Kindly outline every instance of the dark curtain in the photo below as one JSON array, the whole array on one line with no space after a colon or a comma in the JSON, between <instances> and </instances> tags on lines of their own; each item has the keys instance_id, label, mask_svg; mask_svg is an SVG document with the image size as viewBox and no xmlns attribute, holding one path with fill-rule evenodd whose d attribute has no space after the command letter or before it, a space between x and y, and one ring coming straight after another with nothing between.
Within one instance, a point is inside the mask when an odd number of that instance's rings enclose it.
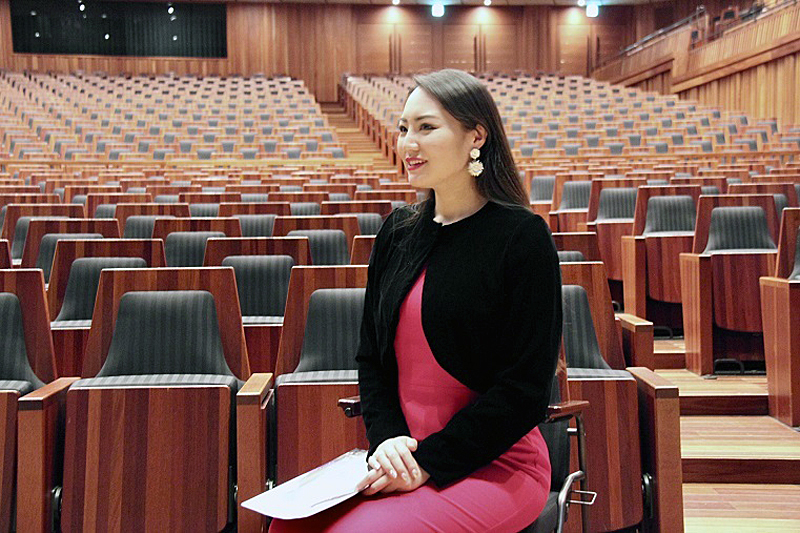
<instances>
[{"instance_id":1,"label":"dark curtain","mask_svg":"<svg viewBox=\"0 0 800 533\"><path fill-rule=\"evenodd\" d=\"M225 4L151 3L128 3L67 0L11 0L13 48L18 53L90 54L99 55L201 57L227 57L226 20Z\"/></svg>"}]
</instances>

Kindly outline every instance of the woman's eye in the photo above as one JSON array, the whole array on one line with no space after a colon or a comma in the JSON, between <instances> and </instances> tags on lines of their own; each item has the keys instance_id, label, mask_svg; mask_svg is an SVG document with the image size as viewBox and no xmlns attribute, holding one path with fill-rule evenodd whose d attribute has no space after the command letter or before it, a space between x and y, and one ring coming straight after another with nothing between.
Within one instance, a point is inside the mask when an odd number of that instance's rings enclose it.
<instances>
[{"instance_id":1,"label":"woman's eye","mask_svg":"<svg viewBox=\"0 0 800 533\"><path fill-rule=\"evenodd\" d=\"M399 125L398 128L399 132L402 133L406 133L407 131L407 127L403 125Z\"/></svg>"},{"instance_id":2,"label":"woman's eye","mask_svg":"<svg viewBox=\"0 0 800 533\"><path fill-rule=\"evenodd\" d=\"M421 130L431 130L435 129L432 125L428 124L422 124L420 127Z\"/></svg>"}]
</instances>

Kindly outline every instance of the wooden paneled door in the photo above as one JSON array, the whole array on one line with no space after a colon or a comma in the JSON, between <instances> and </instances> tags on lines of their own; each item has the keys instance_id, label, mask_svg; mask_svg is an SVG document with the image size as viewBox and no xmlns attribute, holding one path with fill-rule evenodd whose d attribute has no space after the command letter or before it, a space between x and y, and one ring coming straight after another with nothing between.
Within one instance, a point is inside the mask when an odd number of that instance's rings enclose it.
<instances>
[{"instance_id":1,"label":"wooden paneled door","mask_svg":"<svg viewBox=\"0 0 800 533\"><path fill-rule=\"evenodd\" d=\"M443 26L443 48L444 68L454 68L469 71L475 71L480 70L478 45L479 45L479 25L453 24L448 24Z\"/></svg>"},{"instance_id":2,"label":"wooden paneled door","mask_svg":"<svg viewBox=\"0 0 800 533\"><path fill-rule=\"evenodd\" d=\"M517 36L517 25L493 25L485 24L480 26L480 30L482 41L481 52L483 63L483 70L491 72L498 71L509 72L519 68L517 52L520 46Z\"/></svg>"},{"instance_id":3,"label":"wooden paneled door","mask_svg":"<svg viewBox=\"0 0 800 533\"><path fill-rule=\"evenodd\" d=\"M379 24L366 23L358 25L357 54L357 68L359 73L412 73L420 71L433 69L433 29L431 24Z\"/></svg>"},{"instance_id":4,"label":"wooden paneled door","mask_svg":"<svg viewBox=\"0 0 800 533\"><path fill-rule=\"evenodd\" d=\"M357 51L357 69L359 73L383 74L392 72L393 54L394 25L388 24L371 24L363 23L358 25Z\"/></svg>"},{"instance_id":5,"label":"wooden paneled door","mask_svg":"<svg viewBox=\"0 0 800 533\"><path fill-rule=\"evenodd\" d=\"M559 25L559 71L564 74L588 76L591 30L590 25L576 24Z\"/></svg>"}]
</instances>

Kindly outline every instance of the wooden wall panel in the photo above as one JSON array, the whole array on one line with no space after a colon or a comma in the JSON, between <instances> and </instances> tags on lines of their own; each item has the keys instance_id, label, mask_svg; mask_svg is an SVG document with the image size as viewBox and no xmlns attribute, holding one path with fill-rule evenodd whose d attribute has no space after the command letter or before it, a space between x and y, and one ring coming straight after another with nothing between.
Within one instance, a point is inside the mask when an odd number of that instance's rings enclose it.
<instances>
[{"instance_id":1,"label":"wooden wall panel","mask_svg":"<svg viewBox=\"0 0 800 533\"><path fill-rule=\"evenodd\" d=\"M140 74L215 75L289 75L302 79L320 102L337 100L337 86L343 73L384 72L389 70L389 36L394 35L396 40L395 69L405 72L452 67L471 69L475 67L473 38L481 34L481 27L485 28L486 68L494 70L574 71L571 54L559 54L559 29L568 26L568 16L591 28L592 43L600 39L601 54L615 52L615 48L632 41L636 33L631 20L632 6L602 7L598 19L587 19L582 9L551 6L477 7L447 6L445 16L439 19L432 18L429 6L383 6L336 4L285 4L261 2L229 2L227 10L228 57L219 59L14 54L12 44L10 22L10 0L0 0L0 68L19 71L24 70L63 72L73 71ZM586 55L578 54L579 67L585 69Z\"/></svg>"}]
</instances>

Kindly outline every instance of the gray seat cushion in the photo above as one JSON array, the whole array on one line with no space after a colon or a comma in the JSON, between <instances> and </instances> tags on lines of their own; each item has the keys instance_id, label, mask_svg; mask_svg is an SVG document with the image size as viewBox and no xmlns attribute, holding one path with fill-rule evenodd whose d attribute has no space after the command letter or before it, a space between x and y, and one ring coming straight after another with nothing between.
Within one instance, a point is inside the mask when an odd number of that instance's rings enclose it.
<instances>
[{"instance_id":1,"label":"gray seat cushion","mask_svg":"<svg viewBox=\"0 0 800 533\"><path fill-rule=\"evenodd\" d=\"M0 391L10 391L17 392L21 396L29 393L35 390L33 385L29 381L11 380L0 380Z\"/></svg>"},{"instance_id":2,"label":"gray seat cushion","mask_svg":"<svg viewBox=\"0 0 800 533\"><path fill-rule=\"evenodd\" d=\"M584 209L588 207L591 188L591 181L569 181L564 183L559 210L568 209Z\"/></svg>"},{"instance_id":3,"label":"gray seat cushion","mask_svg":"<svg viewBox=\"0 0 800 533\"><path fill-rule=\"evenodd\" d=\"M637 188L604 188L600 191L597 218L598 221L604 220L633 219L636 202Z\"/></svg>"},{"instance_id":4,"label":"gray seat cushion","mask_svg":"<svg viewBox=\"0 0 800 533\"><path fill-rule=\"evenodd\" d=\"M171 267L195 267L202 266L204 260L206 241L210 238L225 238L224 232L173 232L168 235L165 242L165 252L167 265Z\"/></svg>"},{"instance_id":5,"label":"gray seat cushion","mask_svg":"<svg viewBox=\"0 0 800 533\"><path fill-rule=\"evenodd\" d=\"M248 255L241 256L228 256L222 262L222 266L230 266L234 268L239 296L241 311L243 316L265 316L280 317L284 315L290 275L294 262L291 256L285 255L262 256Z\"/></svg>"},{"instance_id":6,"label":"gray seat cushion","mask_svg":"<svg viewBox=\"0 0 800 533\"><path fill-rule=\"evenodd\" d=\"M94 214L94 218L111 219L115 218L116 204L101 204L97 206Z\"/></svg>"},{"instance_id":7,"label":"gray seat cushion","mask_svg":"<svg viewBox=\"0 0 800 533\"><path fill-rule=\"evenodd\" d=\"M175 218L169 215L135 215L127 217L123 234L123 238L142 239L148 239L152 238L155 221L161 218Z\"/></svg>"},{"instance_id":8,"label":"gray seat cushion","mask_svg":"<svg viewBox=\"0 0 800 533\"><path fill-rule=\"evenodd\" d=\"M214 217L218 216L219 210L219 203L196 203L189 205L190 216L195 217Z\"/></svg>"},{"instance_id":9,"label":"gray seat cushion","mask_svg":"<svg viewBox=\"0 0 800 533\"><path fill-rule=\"evenodd\" d=\"M355 357L360 338L360 328L363 312L365 289L353 288L349 289L320 289L311 294L300 359L296 372L327 370L353 370L357 368Z\"/></svg>"},{"instance_id":10,"label":"gray seat cushion","mask_svg":"<svg viewBox=\"0 0 800 533\"><path fill-rule=\"evenodd\" d=\"M76 259L71 265L63 302L60 312L53 322L91 320L101 273L103 269L112 268L147 268L147 263L142 257L86 257Z\"/></svg>"},{"instance_id":11,"label":"gray seat cushion","mask_svg":"<svg viewBox=\"0 0 800 533\"><path fill-rule=\"evenodd\" d=\"M330 265L346 265L350 263L346 236L343 230L327 229L323 230L293 230L288 233L288 236L303 236L308 237L312 261L315 266Z\"/></svg>"},{"instance_id":12,"label":"gray seat cushion","mask_svg":"<svg viewBox=\"0 0 800 533\"><path fill-rule=\"evenodd\" d=\"M296 383L320 383L343 382L358 382L358 370L321 370L319 371L297 371L279 376L276 381L276 385Z\"/></svg>"},{"instance_id":13,"label":"gray seat cushion","mask_svg":"<svg viewBox=\"0 0 800 533\"><path fill-rule=\"evenodd\" d=\"M18 297L13 293L0 292L0 355L0 382L18 382L16 383L6 383L0 386L0 390L16 390L22 393L26 393L33 389L41 387L43 383L32 370L28 357L25 339L24 325L20 303Z\"/></svg>"},{"instance_id":14,"label":"gray seat cushion","mask_svg":"<svg viewBox=\"0 0 800 533\"><path fill-rule=\"evenodd\" d=\"M321 209L320 204L313 202L291 202L290 205L290 211L292 216L315 216L320 215Z\"/></svg>"},{"instance_id":15,"label":"gray seat cushion","mask_svg":"<svg viewBox=\"0 0 800 533\"><path fill-rule=\"evenodd\" d=\"M709 253L723 251L748 250L775 250L776 246L769 232L765 210L760 207L754 206L742 206L738 207L717 207L712 210L707 244L703 253Z\"/></svg>"},{"instance_id":16,"label":"gray seat cushion","mask_svg":"<svg viewBox=\"0 0 800 533\"><path fill-rule=\"evenodd\" d=\"M555 182L555 176L536 176L531 181L530 201L548 201L552 200L553 193Z\"/></svg>"},{"instance_id":17,"label":"gray seat cushion","mask_svg":"<svg viewBox=\"0 0 800 533\"><path fill-rule=\"evenodd\" d=\"M587 295L583 287L576 285L563 285L562 290L563 314L563 341L567 364L567 368L610 368L603 358L598 342Z\"/></svg>"},{"instance_id":18,"label":"gray seat cushion","mask_svg":"<svg viewBox=\"0 0 800 533\"><path fill-rule=\"evenodd\" d=\"M579 251L559 251L557 252L559 263L576 262L582 262L586 261L584 255Z\"/></svg>"},{"instance_id":19,"label":"gray seat cushion","mask_svg":"<svg viewBox=\"0 0 800 533\"><path fill-rule=\"evenodd\" d=\"M96 377L124 376L152 374L207 374L234 377L224 357L215 303L212 294L206 291L144 291L126 293L120 299L116 323L106 359Z\"/></svg>"},{"instance_id":20,"label":"gray seat cushion","mask_svg":"<svg viewBox=\"0 0 800 533\"><path fill-rule=\"evenodd\" d=\"M260 325L279 324L283 324L284 320L284 316L243 316L242 319L244 325Z\"/></svg>"},{"instance_id":21,"label":"gray seat cushion","mask_svg":"<svg viewBox=\"0 0 800 533\"><path fill-rule=\"evenodd\" d=\"M240 220L241 229L243 237L271 237L273 234L274 222L278 215L264 214L257 214L255 215L247 214L234 216Z\"/></svg>"},{"instance_id":22,"label":"gray seat cushion","mask_svg":"<svg viewBox=\"0 0 800 533\"><path fill-rule=\"evenodd\" d=\"M695 224L695 206L694 199L687 195L677 195L675 196L654 196L649 198L645 226L643 233L645 236L659 233L682 232L693 232Z\"/></svg>"},{"instance_id":23,"label":"gray seat cushion","mask_svg":"<svg viewBox=\"0 0 800 533\"><path fill-rule=\"evenodd\" d=\"M354 213L357 218L361 235L377 235L383 223L383 218L380 214L374 213Z\"/></svg>"},{"instance_id":24,"label":"gray seat cushion","mask_svg":"<svg viewBox=\"0 0 800 533\"><path fill-rule=\"evenodd\" d=\"M50 234L45 234L40 241L39 253L36 262L36 268L42 268L45 280L49 281L53 260L56 245L59 240L83 240L104 239L103 235L98 233L54 233Z\"/></svg>"}]
</instances>

